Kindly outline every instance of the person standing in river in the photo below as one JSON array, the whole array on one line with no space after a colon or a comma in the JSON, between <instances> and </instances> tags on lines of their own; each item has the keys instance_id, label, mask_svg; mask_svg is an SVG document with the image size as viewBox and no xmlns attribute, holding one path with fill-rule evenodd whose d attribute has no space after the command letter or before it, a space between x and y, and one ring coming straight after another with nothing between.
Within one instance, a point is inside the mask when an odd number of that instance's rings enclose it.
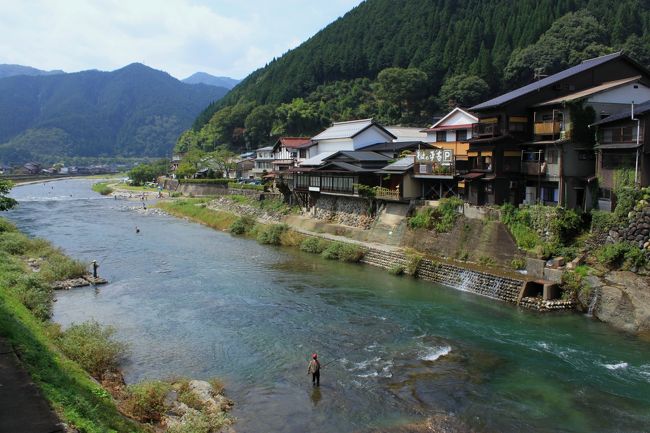
<instances>
[{"instance_id":1,"label":"person standing in river","mask_svg":"<svg viewBox=\"0 0 650 433\"><path fill-rule=\"evenodd\" d=\"M312 386L320 386L320 362L318 361L318 357L316 353L314 353L310 361L308 366L308 370L307 375L312 374Z\"/></svg>"}]
</instances>

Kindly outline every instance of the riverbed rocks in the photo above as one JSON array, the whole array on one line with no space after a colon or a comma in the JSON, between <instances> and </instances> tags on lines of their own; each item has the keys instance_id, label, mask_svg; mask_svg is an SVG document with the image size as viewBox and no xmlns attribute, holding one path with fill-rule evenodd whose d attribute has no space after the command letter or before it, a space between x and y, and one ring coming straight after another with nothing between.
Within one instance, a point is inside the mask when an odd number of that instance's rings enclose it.
<instances>
[{"instance_id":1,"label":"riverbed rocks","mask_svg":"<svg viewBox=\"0 0 650 433\"><path fill-rule=\"evenodd\" d=\"M624 331L635 333L645 333L650 332L650 277L640 275L627 271L614 271L606 274L602 277L588 277L588 283L591 289L599 291L600 296L593 310L593 315L602 321Z\"/></svg>"},{"instance_id":2,"label":"riverbed rocks","mask_svg":"<svg viewBox=\"0 0 650 433\"><path fill-rule=\"evenodd\" d=\"M187 386L187 390L182 394L177 389L172 389L167 395L165 399L165 405L167 409L161 421L161 425L169 429L173 429L188 428L196 423L222 423L226 430L219 431L232 431L230 427L231 420L227 418L227 414L233 406L233 402L218 392L209 382L198 380L190 380Z\"/></svg>"},{"instance_id":3,"label":"riverbed rocks","mask_svg":"<svg viewBox=\"0 0 650 433\"><path fill-rule=\"evenodd\" d=\"M108 283L107 280L100 277L95 278L91 275L84 275L86 276L61 281L57 281L51 284L51 288L55 290L69 290L73 288L84 287L92 285L99 285Z\"/></svg>"}]
</instances>

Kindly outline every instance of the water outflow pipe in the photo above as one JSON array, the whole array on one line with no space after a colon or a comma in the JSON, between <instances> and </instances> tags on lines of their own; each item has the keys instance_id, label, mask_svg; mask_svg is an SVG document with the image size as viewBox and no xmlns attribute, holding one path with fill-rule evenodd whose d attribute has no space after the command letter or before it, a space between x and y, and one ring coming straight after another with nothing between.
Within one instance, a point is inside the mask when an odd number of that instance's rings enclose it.
<instances>
[{"instance_id":1,"label":"water outflow pipe","mask_svg":"<svg viewBox=\"0 0 650 433\"><path fill-rule=\"evenodd\" d=\"M631 120L637 122L636 146L635 172L635 187L639 184L638 176L639 156L639 151L640 129L640 119L634 117L634 101L632 101L631 110Z\"/></svg>"}]
</instances>

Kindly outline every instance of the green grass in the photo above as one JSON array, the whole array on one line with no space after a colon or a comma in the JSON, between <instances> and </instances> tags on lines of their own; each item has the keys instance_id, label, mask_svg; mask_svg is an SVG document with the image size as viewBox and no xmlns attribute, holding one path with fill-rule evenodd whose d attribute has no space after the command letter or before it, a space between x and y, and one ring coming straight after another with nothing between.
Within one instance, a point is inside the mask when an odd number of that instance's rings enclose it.
<instances>
[{"instance_id":1,"label":"green grass","mask_svg":"<svg viewBox=\"0 0 650 433\"><path fill-rule=\"evenodd\" d=\"M20 255L12 254L6 250L0 250L0 334L14 346L20 355L21 362L57 413L65 422L79 431L90 433L119 432L145 432L140 426L121 415L103 388L90 378L80 365L66 357L56 346L52 338L55 326L44 320L48 316L47 305L51 305L51 291L40 277L27 268L23 259L38 252L47 252L43 260L61 253L52 247L48 252L45 242L32 240L26 237L22 238L25 245L22 249L17 247L15 242L21 238L13 237L13 247L23 251ZM35 295L26 289L29 284L38 285L41 294ZM0 237L15 232L4 230L0 233ZM0 226L5 227L12 227L4 222ZM41 295L45 295L45 299L37 300ZM40 308L46 308L46 312L42 312Z\"/></svg>"},{"instance_id":2,"label":"green grass","mask_svg":"<svg viewBox=\"0 0 650 433\"><path fill-rule=\"evenodd\" d=\"M102 195L110 195L114 190L109 186L107 182L99 182L92 185L92 190Z\"/></svg>"},{"instance_id":3,"label":"green grass","mask_svg":"<svg viewBox=\"0 0 650 433\"><path fill-rule=\"evenodd\" d=\"M226 212L209 209L205 207L206 199L185 199L181 200L156 203L157 207L172 215L179 217L185 217L215 229L222 230L228 230L238 218L236 215Z\"/></svg>"}]
</instances>

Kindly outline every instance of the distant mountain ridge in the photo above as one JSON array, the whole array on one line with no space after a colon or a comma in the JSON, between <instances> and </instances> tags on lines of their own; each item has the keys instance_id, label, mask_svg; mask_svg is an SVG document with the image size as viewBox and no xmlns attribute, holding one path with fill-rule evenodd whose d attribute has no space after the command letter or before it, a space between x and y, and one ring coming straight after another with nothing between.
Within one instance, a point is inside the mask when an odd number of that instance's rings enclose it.
<instances>
[{"instance_id":1,"label":"distant mountain ridge","mask_svg":"<svg viewBox=\"0 0 650 433\"><path fill-rule=\"evenodd\" d=\"M80 72L30 76L16 75L0 79L0 163L17 163L29 160L52 161L66 157L161 156L169 154L179 134L191 125L197 114L209 104L221 98L228 92L227 88L200 84L192 85L181 82L167 73L136 63L111 72L93 70Z\"/></svg>"},{"instance_id":2,"label":"distant mountain ridge","mask_svg":"<svg viewBox=\"0 0 650 433\"><path fill-rule=\"evenodd\" d=\"M60 74L64 74L65 72L61 70L54 70L48 71L42 70L28 66L19 65L15 64L0 64L0 78L2 78L19 75L35 76L50 75Z\"/></svg>"},{"instance_id":3,"label":"distant mountain ridge","mask_svg":"<svg viewBox=\"0 0 650 433\"><path fill-rule=\"evenodd\" d=\"M241 80L235 79L228 77L214 76L210 74L203 72L197 72L192 75L180 81L189 84L204 84L231 89L237 85Z\"/></svg>"}]
</instances>

